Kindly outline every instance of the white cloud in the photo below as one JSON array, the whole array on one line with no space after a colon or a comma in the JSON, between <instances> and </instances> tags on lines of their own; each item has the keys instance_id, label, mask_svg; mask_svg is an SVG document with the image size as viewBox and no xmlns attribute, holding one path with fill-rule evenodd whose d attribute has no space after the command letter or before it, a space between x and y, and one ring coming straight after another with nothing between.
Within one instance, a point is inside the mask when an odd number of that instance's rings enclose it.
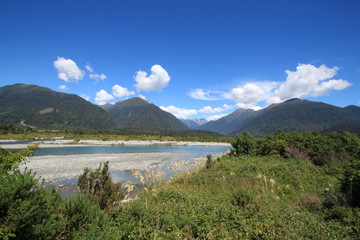
<instances>
[{"instance_id":1,"label":"white cloud","mask_svg":"<svg viewBox=\"0 0 360 240\"><path fill-rule=\"evenodd\" d=\"M208 114L213 113L217 113L222 112L229 109L233 108L234 107L226 104L224 104L223 107L212 108L211 106L207 106L202 108L202 109L199 110L200 113Z\"/></svg>"},{"instance_id":2,"label":"white cloud","mask_svg":"<svg viewBox=\"0 0 360 240\"><path fill-rule=\"evenodd\" d=\"M219 119L227 115L228 114L222 114L218 115L213 115L206 118L208 121L214 121Z\"/></svg>"},{"instance_id":3,"label":"white cloud","mask_svg":"<svg viewBox=\"0 0 360 240\"><path fill-rule=\"evenodd\" d=\"M79 96L88 101L90 100L90 96L89 96L86 94L82 94Z\"/></svg>"},{"instance_id":4,"label":"white cloud","mask_svg":"<svg viewBox=\"0 0 360 240\"><path fill-rule=\"evenodd\" d=\"M112 100L115 98L112 95L108 93L104 90L100 90L100 91L96 93L95 102L100 105L102 105L106 104L107 101Z\"/></svg>"},{"instance_id":5,"label":"white cloud","mask_svg":"<svg viewBox=\"0 0 360 240\"><path fill-rule=\"evenodd\" d=\"M136 89L138 92L143 91L159 91L159 92L167 86L170 80L170 77L166 70L159 65L153 65L151 68L151 75L147 78L147 73L141 70L137 72L134 78L137 83L137 84L133 85L137 88Z\"/></svg>"},{"instance_id":6,"label":"white cloud","mask_svg":"<svg viewBox=\"0 0 360 240\"><path fill-rule=\"evenodd\" d=\"M67 59L60 57L58 57L58 59L54 61L54 67L57 69L58 73L58 78L65 81L66 82L71 82L76 83L81 79L82 79L84 75L84 71L80 70L76 63L72 60L71 59Z\"/></svg>"},{"instance_id":7,"label":"white cloud","mask_svg":"<svg viewBox=\"0 0 360 240\"><path fill-rule=\"evenodd\" d=\"M145 96L141 95L139 95L139 97L145 100L147 100Z\"/></svg>"},{"instance_id":8,"label":"white cloud","mask_svg":"<svg viewBox=\"0 0 360 240\"><path fill-rule=\"evenodd\" d=\"M223 94L220 92L207 90L201 89L194 89L189 91L188 96L195 99L202 100L211 101L223 99L225 97L215 96L216 95Z\"/></svg>"},{"instance_id":9,"label":"white cloud","mask_svg":"<svg viewBox=\"0 0 360 240\"><path fill-rule=\"evenodd\" d=\"M93 72L95 71L93 69L88 63L85 67L88 71L92 73Z\"/></svg>"},{"instance_id":10,"label":"white cloud","mask_svg":"<svg viewBox=\"0 0 360 240\"><path fill-rule=\"evenodd\" d=\"M265 89L253 83L250 83L246 84L242 87L237 88L233 88L231 92L231 98L237 102L237 106L241 108L251 108L257 103L263 99L266 93Z\"/></svg>"},{"instance_id":11,"label":"white cloud","mask_svg":"<svg viewBox=\"0 0 360 240\"><path fill-rule=\"evenodd\" d=\"M58 89L65 91L69 89L68 88L66 85L61 85L57 87L59 88Z\"/></svg>"},{"instance_id":12,"label":"white cloud","mask_svg":"<svg viewBox=\"0 0 360 240\"><path fill-rule=\"evenodd\" d=\"M164 107L166 106L160 106L161 109L165 111L169 112L174 115L178 118L186 119L190 116L196 115L198 112L197 110L193 109L178 108L174 106L170 105L172 106Z\"/></svg>"},{"instance_id":13,"label":"white cloud","mask_svg":"<svg viewBox=\"0 0 360 240\"><path fill-rule=\"evenodd\" d=\"M102 81L108 78L106 76L105 74L89 74L89 77L92 79L96 79L94 80L100 81L100 80Z\"/></svg>"},{"instance_id":14,"label":"white cloud","mask_svg":"<svg viewBox=\"0 0 360 240\"><path fill-rule=\"evenodd\" d=\"M314 95L316 96L320 96L328 94L331 90L338 90L336 91L342 90L352 85L351 83L350 83L345 80L340 79L338 80L331 80L324 82L320 83L319 85L314 88Z\"/></svg>"},{"instance_id":15,"label":"white cloud","mask_svg":"<svg viewBox=\"0 0 360 240\"><path fill-rule=\"evenodd\" d=\"M135 94L135 92L134 91L130 91L126 88L122 87L118 85L114 85L112 88L112 94L116 97L120 97L118 98L130 96Z\"/></svg>"},{"instance_id":16,"label":"white cloud","mask_svg":"<svg viewBox=\"0 0 360 240\"><path fill-rule=\"evenodd\" d=\"M269 98L267 101L269 104L272 103L282 102L291 98L299 98L309 96L320 96L324 95L328 93L332 90L342 90L352 85L352 84L345 80L341 80L329 79L334 77L339 69L338 67L329 68L324 65L317 67L313 65L307 64L299 64L294 72L287 70L285 71L287 75L286 81L279 86Z\"/></svg>"}]
</instances>

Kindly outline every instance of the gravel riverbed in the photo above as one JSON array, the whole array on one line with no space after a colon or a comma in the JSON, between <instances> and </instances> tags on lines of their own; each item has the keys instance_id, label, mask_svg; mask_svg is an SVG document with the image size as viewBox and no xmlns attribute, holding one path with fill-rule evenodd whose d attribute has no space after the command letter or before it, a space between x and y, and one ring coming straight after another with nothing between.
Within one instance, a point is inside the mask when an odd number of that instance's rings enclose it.
<instances>
[{"instance_id":1,"label":"gravel riverbed","mask_svg":"<svg viewBox=\"0 0 360 240\"><path fill-rule=\"evenodd\" d=\"M69 179L77 177L83 173L84 168L88 167L94 169L99 167L99 164L109 161L109 166L111 171L138 170L143 170L151 166L167 159L185 156L189 156L189 153L157 152L149 152L145 153L131 153L109 154L88 154L66 155L56 155L36 156L29 158L27 162L19 168L22 170L26 169L31 169L36 172L36 176L40 176L45 179L46 182L52 182L64 179Z\"/></svg>"}]
</instances>

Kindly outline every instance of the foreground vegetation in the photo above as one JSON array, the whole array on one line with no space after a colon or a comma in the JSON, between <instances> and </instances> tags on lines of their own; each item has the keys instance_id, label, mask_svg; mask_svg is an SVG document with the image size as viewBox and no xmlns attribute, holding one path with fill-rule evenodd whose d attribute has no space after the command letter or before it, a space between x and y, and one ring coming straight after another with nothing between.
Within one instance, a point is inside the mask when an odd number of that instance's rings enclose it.
<instances>
[{"instance_id":1,"label":"foreground vegetation","mask_svg":"<svg viewBox=\"0 0 360 240\"><path fill-rule=\"evenodd\" d=\"M35 239L231 239L357 239L360 233L359 187L360 183L360 137L347 133L342 134L334 133L324 135L316 133L306 133L302 134L294 133L282 133L262 139L256 139L245 133L233 140L233 152L223 157L214 159L209 155L205 166L190 173L175 177L167 183L146 185L135 201L123 204L118 203L124 196L118 186L109 182L108 165L104 164L95 170L86 169L78 181L83 193L72 198L64 200L52 189L45 189L29 170L22 174L16 170L16 164L9 170L2 169L0 187L0 238ZM1 161L9 160L9 155L1 155ZM129 193L134 186L128 184L125 193Z\"/></svg>"}]
</instances>

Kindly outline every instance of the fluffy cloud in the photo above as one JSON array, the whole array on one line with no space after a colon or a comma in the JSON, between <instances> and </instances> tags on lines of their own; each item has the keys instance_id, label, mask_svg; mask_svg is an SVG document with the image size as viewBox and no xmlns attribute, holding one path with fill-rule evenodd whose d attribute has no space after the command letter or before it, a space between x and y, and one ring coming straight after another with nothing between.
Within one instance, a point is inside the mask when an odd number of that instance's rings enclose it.
<instances>
[{"instance_id":1,"label":"fluffy cloud","mask_svg":"<svg viewBox=\"0 0 360 240\"><path fill-rule=\"evenodd\" d=\"M114 85L112 88L112 94L116 97L120 97L118 98L130 96L135 94L135 92L134 91L130 91L126 88L124 88L118 85Z\"/></svg>"},{"instance_id":2,"label":"fluffy cloud","mask_svg":"<svg viewBox=\"0 0 360 240\"><path fill-rule=\"evenodd\" d=\"M220 92L211 91L202 89L194 89L189 91L188 96L190 96L192 98L200 100L204 100L211 101L223 99L223 97L216 96L214 95L218 95Z\"/></svg>"},{"instance_id":3,"label":"fluffy cloud","mask_svg":"<svg viewBox=\"0 0 360 240\"><path fill-rule=\"evenodd\" d=\"M297 98L313 96L316 97L325 95L334 90L340 91L352 85L350 82L342 79L331 79L336 75L339 68L337 67L329 68L324 65L318 67L308 64L299 64L295 71L286 70L287 77L285 82L256 82L248 83L242 86L231 89L229 92L224 93L212 91L207 91L200 89L191 90L188 94L192 98L211 101L212 100L218 100L222 98L234 100L239 108L250 108L256 110L262 109L257 104L261 102L266 102L267 105L284 101L293 98ZM208 106L198 110L203 113L214 113L221 112L219 108L212 108Z\"/></svg>"},{"instance_id":4,"label":"fluffy cloud","mask_svg":"<svg viewBox=\"0 0 360 240\"><path fill-rule=\"evenodd\" d=\"M105 74L89 74L89 77L92 79L96 79L94 80L100 81L100 80L102 81L108 78L106 76Z\"/></svg>"},{"instance_id":5,"label":"fluffy cloud","mask_svg":"<svg viewBox=\"0 0 360 240\"><path fill-rule=\"evenodd\" d=\"M77 83L79 80L83 78L84 74L84 73L77 65L73 60L60 57L58 57L54 62L54 66L57 70L58 74L58 78L65 81L66 82L72 82Z\"/></svg>"},{"instance_id":6,"label":"fluffy cloud","mask_svg":"<svg viewBox=\"0 0 360 240\"><path fill-rule=\"evenodd\" d=\"M147 73L141 70L137 72L134 78L137 83L137 84L133 85L135 86L137 91L160 91L165 88L168 84L170 80L170 77L166 70L159 65L153 65L151 68L151 75L147 77Z\"/></svg>"},{"instance_id":7,"label":"fluffy cloud","mask_svg":"<svg viewBox=\"0 0 360 240\"><path fill-rule=\"evenodd\" d=\"M115 98L110 94L108 93L104 90L100 90L100 91L96 93L95 101L98 105L102 105L106 104L107 101L112 100Z\"/></svg>"},{"instance_id":8,"label":"fluffy cloud","mask_svg":"<svg viewBox=\"0 0 360 240\"><path fill-rule=\"evenodd\" d=\"M339 79L340 80L330 79L336 75L339 68L337 67L329 68L324 65L318 67L308 64L299 64L294 72L289 70L285 71L287 75L286 81L279 86L270 97L267 102L269 103L275 103L284 101L291 98L299 98L309 96L320 96L324 95L328 93L332 90L342 90L352 85L348 81Z\"/></svg>"},{"instance_id":9,"label":"fluffy cloud","mask_svg":"<svg viewBox=\"0 0 360 240\"><path fill-rule=\"evenodd\" d=\"M231 98L236 101L238 106L242 108L250 108L254 107L254 105L263 99L266 93L265 89L257 85L252 83L247 83L249 84L246 84L242 87L237 88L233 88L230 94L231 94Z\"/></svg>"},{"instance_id":10,"label":"fluffy cloud","mask_svg":"<svg viewBox=\"0 0 360 240\"><path fill-rule=\"evenodd\" d=\"M94 71L92 67L88 64L84 67L88 70L88 71L92 73Z\"/></svg>"},{"instance_id":11,"label":"fluffy cloud","mask_svg":"<svg viewBox=\"0 0 360 240\"><path fill-rule=\"evenodd\" d=\"M66 85L61 85L57 87L59 88L58 89L65 91L69 89L68 88Z\"/></svg>"},{"instance_id":12,"label":"fluffy cloud","mask_svg":"<svg viewBox=\"0 0 360 240\"><path fill-rule=\"evenodd\" d=\"M331 80L324 82L320 83L319 85L314 88L314 95L316 96L320 96L328 94L331 90L338 90L336 91L342 90L352 85L351 83L350 83L345 80L340 79L338 80Z\"/></svg>"},{"instance_id":13,"label":"fluffy cloud","mask_svg":"<svg viewBox=\"0 0 360 240\"><path fill-rule=\"evenodd\" d=\"M160 106L161 109L165 111L169 112L174 115L178 118L186 119L187 118L190 116L196 115L198 112L197 110L193 109L178 108L174 106L170 105L172 106L164 107L166 106Z\"/></svg>"},{"instance_id":14,"label":"fluffy cloud","mask_svg":"<svg viewBox=\"0 0 360 240\"><path fill-rule=\"evenodd\" d=\"M204 107L198 111L201 113L207 114L216 113L222 112L229 109L233 108L234 107L226 104L224 104L223 107L211 108L213 107L209 106Z\"/></svg>"},{"instance_id":15,"label":"fluffy cloud","mask_svg":"<svg viewBox=\"0 0 360 240\"><path fill-rule=\"evenodd\" d=\"M86 94L82 94L79 96L88 101L90 100L90 96L89 96Z\"/></svg>"},{"instance_id":16,"label":"fluffy cloud","mask_svg":"<svg viewBox=\"0 0 360 240\"><path fill-rule=\"evenodd\" d=\"M213 115L206 118L208 121L214 121L219 119L227 115L228 114L222 114L218 115Z\"/></svg>"},{"instance_id":17,"label":"fluffy cloud","mask_svg":"<svg viewBox=\"0 0 360 240\"><path fill-rule=\"evenodd\" d=\"M137 96L141 98L143 98L141 99L147 100L145 96L141 95Z\"/></svg>"}]
</instances>

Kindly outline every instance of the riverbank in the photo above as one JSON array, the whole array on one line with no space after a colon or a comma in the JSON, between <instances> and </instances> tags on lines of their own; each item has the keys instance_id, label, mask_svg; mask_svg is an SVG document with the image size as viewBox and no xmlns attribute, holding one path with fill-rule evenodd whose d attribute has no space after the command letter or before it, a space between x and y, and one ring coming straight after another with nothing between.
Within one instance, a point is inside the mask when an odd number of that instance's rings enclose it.
<instances>
[{"instance_id":1,"label":"riverbank","mask_svg":"<svg viewBox=\"0 0 360 240\"><path fill-rule=\"evenodd\" d=\"M31 142L31 144L39 144L40 149L41 148L69 147L97 146L114 146L118 145L123 146L121 145L128 146L138 146L136 145L143 146L215 146L213 147L221 146L230 147L231 145L230 143L216 142L200 142L178 141L170 141L148 140L144 141L138 140L131 140L127 141L123 140L108 141L94 140L80 140L78 141L74 140L70 140L57 139L49 141L40 141L42 140ZM30 144L16 144L16 142L11 140L0 140L0 148L13 149L21 149L25 148ZM7 142L15 142L10 144L3 144Z\"/></svg>"},{"instance_id":2,"label":"riverbank","mask_svg":"<svg viewBox=\"0 0 360 240\"><path fill-rule=\"evenodd\" d=\"M45 179L46 182L53 182L65 179L69 179L78 177L86 167L95 169L99 167L99 164L108 161L112 172L113 171L138 170L144 170L153 165L172 158L189 156L192 154L186 153L158 152L150 152L146 153L132 153L110 154L88 154L66 155L57 155L35 156L30 158L25 164L20 167L22 171L26 168L31 169L36 172L36 176L40 176Z\"/></svg>"}]
</instances>

